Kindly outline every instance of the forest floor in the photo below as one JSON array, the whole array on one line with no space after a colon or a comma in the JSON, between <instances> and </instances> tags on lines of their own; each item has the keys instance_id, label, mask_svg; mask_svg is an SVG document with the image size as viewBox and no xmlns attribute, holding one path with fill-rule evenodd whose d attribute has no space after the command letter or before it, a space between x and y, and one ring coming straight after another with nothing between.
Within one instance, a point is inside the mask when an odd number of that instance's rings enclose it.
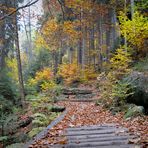
<instances>
[{"instance_id":1,"label":"forest floor","mask_svg":"<svg viewBox=\"0 0 148 148\"><path fill-rule=\"evenodd\" d=\"M70 127L80 127L86 125L93 125L110 124L114 124L118 126L127 128L131 134L136 136L137 137L129 141L129 143L137 144L141 144L143 148L146 148L148 145L148 116L140 116L126 120L122 117L125 115L121 112L115 115L114 115L109 111L101 106L97 106L94 102L79 102L63 101L59 101L56 105L62 106L66 107L67 113L63 120L51 129L46 136L42 139L37 141L32 145L30 145L30 148L33 147L45 147L43 148L49 147L49 145L53 146L55 144L63 144L63 145L67 143L67 139L64 135L66 129Z\"/></svg>"}]
</instances>

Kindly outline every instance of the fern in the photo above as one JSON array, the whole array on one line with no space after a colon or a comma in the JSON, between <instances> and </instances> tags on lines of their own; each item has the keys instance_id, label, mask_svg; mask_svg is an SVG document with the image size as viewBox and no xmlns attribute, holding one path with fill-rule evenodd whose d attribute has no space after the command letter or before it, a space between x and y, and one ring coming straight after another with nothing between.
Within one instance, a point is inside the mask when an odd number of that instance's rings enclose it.
<instances>
[{"instance_id":1,"label":"fern","mask_svg":"<svg viewBox=\"0 0 148 148\"><path fill-rule=\"evenodd\" d=\"M32 122L35 127L45 126L49 123L48 122L47 118L45 114L37 113L33 115L34 120Z\"/></svg>"},{"instance_id":2,"label":"fern","mask_svg":"<svg viewBox=\"0 0 148 148\"><path fill-rule=\"evenodd\" d=\"M47 118L45 114L39 113L35 113L33 116L33 118L38 119L47 120Z\"/></svg>"},{"instance_id":3,"label":"fern","mask_svg":"<svg viewBox=\"0 0 148 148\"><path fill-rule=\"evenodd\" d=\"M41 121L37 119L36 119L32 121L33 126L38 127L42 126L46 126L48 124L47 120L43 121Z\"/></svg>"},{"instance_id":4,"label":"fern","mask_svg":"<svg viewBox=\"0 0 148 148\"><path fill-rule=\"evenodd\" d=\"M30 131L28 135L29 135L30 138L34 137L36 135L40 132L46 128L44 127L37 127L39 128L34 128Z\"/></svg>"}]
</instances>

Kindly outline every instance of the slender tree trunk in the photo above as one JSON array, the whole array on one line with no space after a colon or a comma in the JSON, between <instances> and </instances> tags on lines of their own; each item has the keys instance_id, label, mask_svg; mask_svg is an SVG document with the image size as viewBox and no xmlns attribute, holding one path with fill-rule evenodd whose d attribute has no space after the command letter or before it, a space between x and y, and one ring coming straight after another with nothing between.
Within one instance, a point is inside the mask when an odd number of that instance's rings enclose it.
<instances>
[{"instance_id":1,"label":"slender tree trunk","mask_svg":"<svg viewBox=\"0 0 148 148\"><path fill-rule=\"evenodd\" d=\"M107 15L107 20L106 18L107 22L106 33L106 54L107 62L109 60L110 56L109 57L111 48L111 42L110 38L111 34L111 10L107 10L109 11Z\"/></svg>"},{"instance_id":2,"label":"slender tree trunk","mask_svg":"<svg viewBox=\"0 0 148 148\"><path fill-rule=\"evenodd\" d=\"M80 38L78 44L78 50L77 54L78 60L78 66L80 64L81 66L82 62L82 38Z\"/></svg>"},{"instance_id":3,"label":"slender tree trunk","mask_svg":"<svg viewBox=\"0 0 148 148\"><path fill-rule=\"evenodd\" d=\"M78 50L77 55L78 61L78 65L81 65L82 67L82 43L83 45L82 40L82 35L81 35L78 42ZM79 21L80 21L80 27L79 27L81 34L82 32L82 11L81 9Z\"/></svg>"},{"instance_id":4,"label":"slender tree trunk","mask_svg":"<svg viewBox=\"0 0 148 148\"><path fill-rule=\"evenodd\" d=\"M86 43L86 36L85 38L86 32L85 33L86 30L84 26L83 28L83 32L82 30L83 35L82 44L82 68L84 71L85 67L85 57Z\"/></svg>"},{"instance_id":5,"label":"slender tree trunk","mask_svg":"<svg viewBox=\"0 0 148 148\"><path fill-rule=\"evenodd\" d=\"M94 26L93 24L90 30L90 49L93 53L95 50L94 37ZM94 52L92 56L91 54L91 60L93 64L93 65L95 69L95 57Z\"/></svg>"},{"instance_id":6,"label":"slender tree trunk","mask_svg":"<svg viewBox=\"0 0 148 148\"><path fill-rule=\"evenodd\" d=\"M19 42L18 29L17 20L17 16L15 16L15 39L16 53L17 62L18 70L19 85L20 93L21 100L22 106L23 107L25 107L25 96L24 85L23 81L22 68L21 62L20 51Z\"/></svg>"},{"instance_id":7,"label":"slender tree trunk","mask_svg":"<svg viewBox=\"0 0 148 148\"><path fill-rule=\"evenodd\" d=\"M134 14L134 0L131 0L131 16L133 20Z\"/></svg>"},{"instance_id":8,"label":"slender tree trunk","mask_svg":"<svg viewBox=\"0 0 148 148\"><path fill-rule=\"evenodd\" d=\"M59 61L58 63L59 56L59 53L60 52L56 51L54 53L54 75L56 75L58 70L58 65Z\"/></svg>"},{"instance_id":9,"label":"slender tree trunk","mask_svg":"<svg viewBox=\"0 0 148 148\"><path fill-rule=\"evenodd\" d=\"M99 16L98 29L98 47L99 51L98 55L99 53L98 58L98 66L101 71L102 69L102 50L103 42L103 38L102 25L102 15L100 12Z\"/></svg>"},{"instance_id":10,"label":"slender tree trunk","mask_svg":"<svg viewBox=\"0 0 148 148\"><path fill-rule=\"evenodd\" d=\"M74 57L73 52L73 47L69 47L68 54L69 63L72 64L73 62L73 55Z\"/></svg>"},{"instance_id":11,"label":"slender tree trunk","mask_svg":"<svg viewBox=\"0 0 148 148\"><path fill-rule=\"evenodd\" d=\"M28 17L29 15L28 19L29 33L29 61L31 61L33 57L32 50L32 39L31 26L31 9L32 8L28 7L28 15L29 13ZM30 2L31 0L28 1Z\"/></svg>"},{"instance_id":12,"label":"slender tree trunk","mask_svg":"<svg viewBox=\"0 0 148 148\"><path fill-rule=\"evenodd\" d=\"M127 32L125 30L124 35L124 41L125 49L127 49ZM124 0L124 7L125 15L127 15L127 0Z\"/></svg>"},{"instance_id":13,"label":"slender tree trunk","mask_svg":"<svg viewBox=\"0 0 148 148\"><path fill-rule=\"evenodd\" d=\"M5 48L5 22L3 21L4 22L0 22L0 70L4 69L5 67L5 50L4 52ZM1 11L0 13L0 17L3 17L1 16L5 15L4 11Z\"/></svg>"},{"instance_id":14,"label":"slender tree trunk","mask_svg":"<svg viewBox=\"0 0 148 148\"><path fill-rule=\"evenodd\" d=\"M64 54L63 53L63 44L61 39L61 45L59 53L59 64L62 64L62 59Z\"/></svg>"}]
</instances>

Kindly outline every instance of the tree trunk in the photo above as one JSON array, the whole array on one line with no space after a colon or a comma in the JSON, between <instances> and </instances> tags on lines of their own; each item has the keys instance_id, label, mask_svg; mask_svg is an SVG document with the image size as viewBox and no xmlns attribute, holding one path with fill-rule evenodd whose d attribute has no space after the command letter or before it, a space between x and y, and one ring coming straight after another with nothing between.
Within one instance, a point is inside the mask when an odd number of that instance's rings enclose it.
<instances>
[{"instance_id":1,"label":"tree trunk","mask_svg":"<svg viewBox=\"0 0 148 148\"><path fill-rule=\"evenodd\" d=\"M106 22L107 20L106 24L107 22L106 35L106 47L107 45L106 49L107 47L106 52L106 56L108 62L110 58L111 42L111 30L112 26L111 28L112 24L111 20L112 14L112 9L109 9L108 12Z\"/></svg>"},{"instance_id":2,"label":"tree trunk","mask_svg":"<svg viewBox=\"0 0 148 148\"><path fill-rule=\"evenodd\" d=\"M92 28L90 30L90 51L94 52L95 51L94 37L94 25L92 25ZM94 66L95 69L95 54L93 52L93 55L91 55L91 60Z\"/></svg>"},{"instance_id":3,"label":"tree trunk","mask_svg":"<svg viewBox=\"0 0 148 148\"><path fill-rule=\"evenodd\" d=\"M81 66L82 62L82 39L80 37L79 41L78 46L77 58L78 56L78 66L80 64Z\"/></svg>"},{"instance_id":4,"label":"tree trunk","mask_svg":"<svg viewBox=\"0 0 148 148\"><path fill-rule=\"evenodd\" d=\"M59 53L60 52L56 51L54 53L54 75L56 75L58 70L58 65L59 61L58 63L59 56Z\"/></svg>"},{"instance_id":5,"label":"tree trunk","mask_svg":"<svg viewBox=\"0 0 148 148\"><path fill-rule=\"evenodd\" d=\"M134 14L134 0L131 0L131 17L133 20Z\"/></svg>"},{"instance_id":6,"label":"tree trunk","mask_svg":"<svg viewBox=\"0 0 148 148\"><path fill-rule=\"evenodd\" d=\"M0 70L4 69L5 67L5 50L4 52L5 48L5 23L3 20L0 24ZM4 11L1 11L0 13L0 17L1 17L5 14Z\"/></svg>"},{"instance_id":7,"label":"tree trunk","mask_svg":"<svg viewBox=\"0 0 148 148\"><path fill-rule=\"evenodd\" d=\"M98 28L98 51L99 49L98 56L98 70L99 68L101 72L102 66L102 49L103 39L102 26L102 15L100 12L99 17L98 26L97 24Z\"/></svg>"},{"instance_id":8,"label":"tree trunk","mask_svg":"<svg viewBox=\"0 0 148 148\"><path fill-rule=\"evenodd\" d=\"M124 35L124 44L126 50L127 48L127 34L125 30ZM127 0L124 0L124 10L126 16L127 14Z\"/></svg>"},{"instance_id":9,"label":"tree trunk","mask_svg":"<svg viewBox=\"0 0 148 148\"><path fill-rule=\"evenodd\" d=\"M73 47L69 47L68 54L68 59L70 64L74 63L73 62L73 55L74 57L73 53L73 49L74 51ZM69 44L69 46L70 46L70 45Z\"/></svg>"},{"instance_id":10,"label":"tree trunk","mask_svg":"<svg viewBox=\"0 0 148 148\"><path fill-rule=\"evenodd\" d=\"M29 59L30 63L33 57L32 50L32 39L31 26L31 9L32 8L28 7L28 17L29 15L28 20L29 34ZM28 1L31 2L31 0Z\"/></svg>"},{"instance_id":11,"label":"tree trunk","mask_svg":"<svg viewBox=\"0 0 148 148\"><path fill-rule=\"evenodd\" d=\"M15 16L15 39L16 53L17 62L18 70L19 85L20 93L22 107L25 107L25 96L24 85L23 80L22 69L21 60L20 53L19 40L18 31L17 16Z\"/></svg>"},{"instance_id":12,"label":"tree trunk","mask_svg":"<svg viewBox=\"0 0 148 148\"><path fill-rule=\"evenodd\" d=\"M82 46L82 68L84 71L85 67L85 57L86 43L86 36L85 38L86 32L85 33L86 30L84 26L83 28L83 32L81 33L83 33Z\"/></svg>"}]
</instances>

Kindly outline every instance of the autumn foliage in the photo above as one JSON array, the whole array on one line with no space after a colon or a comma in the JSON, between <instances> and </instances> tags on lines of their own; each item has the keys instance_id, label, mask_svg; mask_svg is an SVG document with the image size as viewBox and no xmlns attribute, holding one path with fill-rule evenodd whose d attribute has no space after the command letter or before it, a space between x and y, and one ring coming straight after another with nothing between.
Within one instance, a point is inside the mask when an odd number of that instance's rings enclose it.
<instances>
[{"instance_id":1,"label":"autumn foliage","mask_svg":"<svg viewBox=\"0 0 148 148\"><path fill-rule=\"evenodd\" d=\"M79 74L80 70L77 64L73 63L74 64L63 64L59 67L59 71L58 74L64 78L62 79L64 79L66 84L69 84L75 81L79 81L80 79L80 72Z\"/></svg>"},{"instance_id":2,"label":"autumn foliage","mask_svg":"<svg viewBox=\"0 0 148 148\"><path fill-rule=\"evenodd\" d=\"M41 70L36 72L35 77L36 78L31 78L29 81L29 85L31 86L35 86L42 90L43 91L45 91L55 86L55 84L53 80L53 73L50 68L45 68Z\"/></svg>"},{"instance_id":3,"label":"autumn foliage","mask_svg":"<svg viewBox=\"0 0 148 148\"><path fill-rule=\"evenodd\" d=\"M73 64L62 64L59 68L59 70L58 74L63 77L64 80L66 84L70 84L76 81L81 82L87 82L89 80L96 79L97 75L94 70L93 68L90 68L86 66L86 68L84 70L79 67L76 63L71 63Z\"/></svg>"}]
</instances>

